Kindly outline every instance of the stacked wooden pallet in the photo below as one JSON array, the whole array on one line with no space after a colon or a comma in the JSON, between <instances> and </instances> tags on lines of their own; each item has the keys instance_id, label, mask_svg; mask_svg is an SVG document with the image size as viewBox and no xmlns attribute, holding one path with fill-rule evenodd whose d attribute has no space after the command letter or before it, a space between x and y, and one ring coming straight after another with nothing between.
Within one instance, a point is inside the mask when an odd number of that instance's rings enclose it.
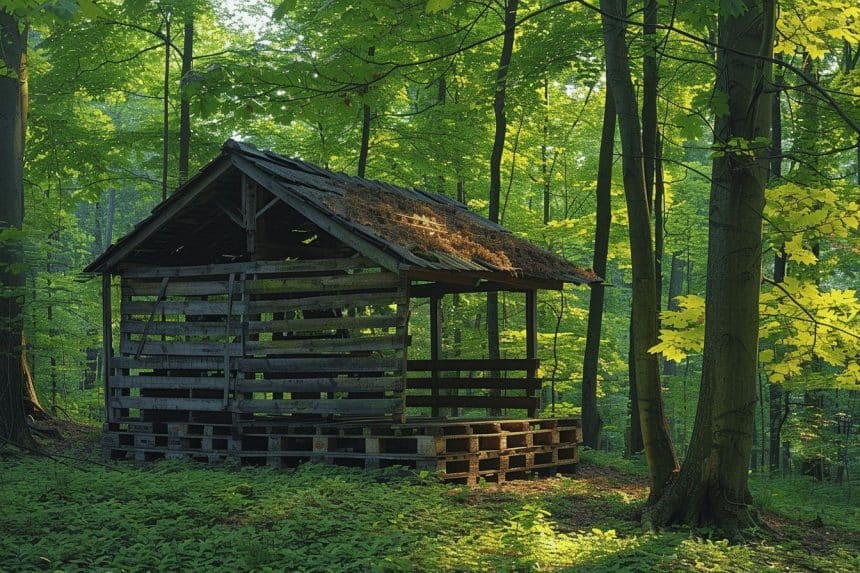
<instances>
[{"instance_id":1,"label":"stacked wooden pallet","mask_svg":"<svg viewBox=\"0 0 860 573\"><path fill-rule=\"evenodd\" d=\"M311 461L368 468L404 466L437 474L445 480L473 484L481 479L499 483L537 473L573 472L578 461L577 444L581 438L579 419L547 419L495 420L445 420L433 419L413 420L402 424L378 419L337 423L311 422L286 424L277 420L249 420L239 427L215 424L126 422L107 424L104 440L105 456L110 459L132 458L138 461L160 459L193 459L215 463L230 459L242 464L288 467Z\"/></svg>"}]
</instances>

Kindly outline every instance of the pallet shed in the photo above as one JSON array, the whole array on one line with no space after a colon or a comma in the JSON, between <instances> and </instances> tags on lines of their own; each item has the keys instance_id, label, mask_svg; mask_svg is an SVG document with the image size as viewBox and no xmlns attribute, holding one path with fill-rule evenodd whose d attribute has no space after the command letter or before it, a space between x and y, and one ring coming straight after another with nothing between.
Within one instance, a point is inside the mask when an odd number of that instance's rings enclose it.
<instances>
[{"instance_id":1,"label":"pallet shed","mask_svg":"<svg viewBox=\"0 0 860 573\"><path fill-rule=\"evenodd\" d=\"M446 196L343 175L229 139L218 156L84 270L103 275L106 422L105 453L112 458L203 457L211 461L231 456L276 465L317 456L369 465L409 461L473 479L480 470L479 452L520 450L524 464L538 466L534 454L544 454L542 467L556 467L560 446L576 449L576 420L534 420L539 404L536 315L538 289L560 289L565 282L588 284L601 280L597 276L521 239ZM445 294L490 291L522 292L526 302L526 346L523 359L441 359L439 305ZM410 301L417 297L430 299L430 360L408 359ZM440 420L439 413L484 408L494 420ZM112 276L120 277L119 317L114 316L111 295ZM505 465L498 458L482 471L503 478ZM456 452L469 458L454 471L447 467ZM499 413L527 415L525 420L502 420ZM461 432L486 439L453 440ZM117 345L113 341L115 317L120 325Z\"/></svg>"}]
</instances>

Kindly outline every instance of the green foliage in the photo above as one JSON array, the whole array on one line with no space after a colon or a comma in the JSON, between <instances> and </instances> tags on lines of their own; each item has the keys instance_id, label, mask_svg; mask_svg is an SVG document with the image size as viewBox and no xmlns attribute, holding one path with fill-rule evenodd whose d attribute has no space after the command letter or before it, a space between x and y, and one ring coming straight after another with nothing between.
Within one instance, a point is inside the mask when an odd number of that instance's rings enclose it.
<instances>
[{"instance_id":1,"label":"green foliage","mask_svg":"<svg viewBox=\"0 0 860 573\"><path fill-rule=\"evenodd\" d=\"M795 535L732 545L697 531L673 530L657 534L642 534L635 514L644 490L620 474L589 467L581 478L563 478L511 487L469 489L430 482L399 467L371 472L309 464L288 472L265 469L209 469L180 462L161 462L143 471L125 466L77 468L41 458L0 458L4 487L0 491L0 549L4 569L23 571L47 569L69 571L148 570L219 571L223 570L368 571L628 571L657 570L756 571L770 568L848 571L858 564L852 540L835 535L832 546L810 555ZM757 499L770 499L775 512L790 511L788 495L797 484L773 480L768 488L757 492ZM819 496L821 506L814 511L826 524L854 528L841 515L824 511L827 497Z\"/></svg>"}]
</instances>

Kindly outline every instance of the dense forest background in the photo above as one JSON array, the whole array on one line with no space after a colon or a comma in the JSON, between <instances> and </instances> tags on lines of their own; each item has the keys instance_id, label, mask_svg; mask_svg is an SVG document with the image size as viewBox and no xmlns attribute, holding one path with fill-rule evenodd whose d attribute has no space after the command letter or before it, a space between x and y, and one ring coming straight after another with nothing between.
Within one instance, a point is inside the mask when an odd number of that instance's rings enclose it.
<instances>
[{"instance_id":1,"label":"dense forest background","mask_svg":"<svg viewBox=\"0 0 860 573\"><path fill-rule=\"evenodd\" d=\"M43 407L52 415L96 425L103 419L100 282L80 274L82 268L220 150L231 137L336 170L444 193L497 220L518 234L584 267L594 267L599 168L607 86L601 7L573 1L243 2L193 0L131 1L121 2L17 2L28 11L26 65L29 100L25 158L23 231L3 229L2 241L24 241L24 307L27 362ZM860 119L858 7L851 1L782 1L774 38L771 139L733 142L739 155L767 149L771 175L764 214L758 384L751 469L844 481L857 478L860 303L857 296L860 148L856 126ZM714 146L714 125L728 110L728 96L714 87L717 13L744 13L744 1L686 3L661 1L625 6L632 85L656 136L642 154L652 158L653 206L661 332L658 346L665 411L676 450L683 457L693 429L702 368L711 163L727 150ZM635 454L643 448L630 414L631 254L618 139L614 147L603 316L596 373L598 413L603 423L594 448ZM540 295L539 310L544 412L548 415L580 415L590 291L574 286ZM445 298L443 356L489 356L487 308L483 294ZM498 311L501 356L524 346L524 302L500 296ZM428 353L427 320L417 308L411 330L415 355Z\"/></svg>"}]
</instances>

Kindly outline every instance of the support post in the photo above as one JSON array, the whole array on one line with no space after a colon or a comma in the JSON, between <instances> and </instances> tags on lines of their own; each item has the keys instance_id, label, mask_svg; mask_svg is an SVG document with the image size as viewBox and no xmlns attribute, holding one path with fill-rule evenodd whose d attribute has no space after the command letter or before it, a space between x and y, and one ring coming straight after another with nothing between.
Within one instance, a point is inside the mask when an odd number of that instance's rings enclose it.
<instances>
[{"instance_id":1,"label":"support post","mask_svg":"<svg viewBox=\"0 0 860 573\"><path fill-rule=\"evenodd\" d=\"M103 310L102 314L103 328L103 366L102 371L104 391L105 422L111 421L109 401L110 395L110 376L112 368L112 317L111 294L111 275L108 273L102 273L102 302Z\"/></svg>"},{"instance_id":2,"label":"support post","mask_svg":"<svg viewBox=\"0 0 860 573\"><path fill-rule=\"evenodd\" d=\"M430 300L430 341L431 361L432 365L431 376L432 384L431 395L434 399L434 404L431 408L431 416L435 417L439 416L439 408L436 404L436 399L439 395L438 381L440 377L440 373L438 369L438 361L440 360L442 339L440 326L441 296L437 295L431 295Z\"/></svg>"},{"instance_id":3,"label":"support post","mask_svg":"<svg viewBox=\"0 0 860 573\"><path fill-rule=\"evenodd\" d=\"M241 187L243 225L246 232L246 248L249 255L253 258L256 252L257 209L256 188L255 182L251 180L248 176L243 174L242 177L242 189Z\"/></svg>"},{"instance_id":4,"label":"support post","mask_svg":"<svg viewBox=\"0 0 860 573\"><path fill-rule=\"evenodd\" d=\"M537 359L537 289L531 289L526 292L526 358L532 360ZM537 368L530 368L527 372L527 378L537 378ZM533 417L537 414L537 407L532 407L528 409L528 416ZM536 389L530 389L527 392L530 397L534 397L536 393Z\"/></svg>"}]
</instances>

